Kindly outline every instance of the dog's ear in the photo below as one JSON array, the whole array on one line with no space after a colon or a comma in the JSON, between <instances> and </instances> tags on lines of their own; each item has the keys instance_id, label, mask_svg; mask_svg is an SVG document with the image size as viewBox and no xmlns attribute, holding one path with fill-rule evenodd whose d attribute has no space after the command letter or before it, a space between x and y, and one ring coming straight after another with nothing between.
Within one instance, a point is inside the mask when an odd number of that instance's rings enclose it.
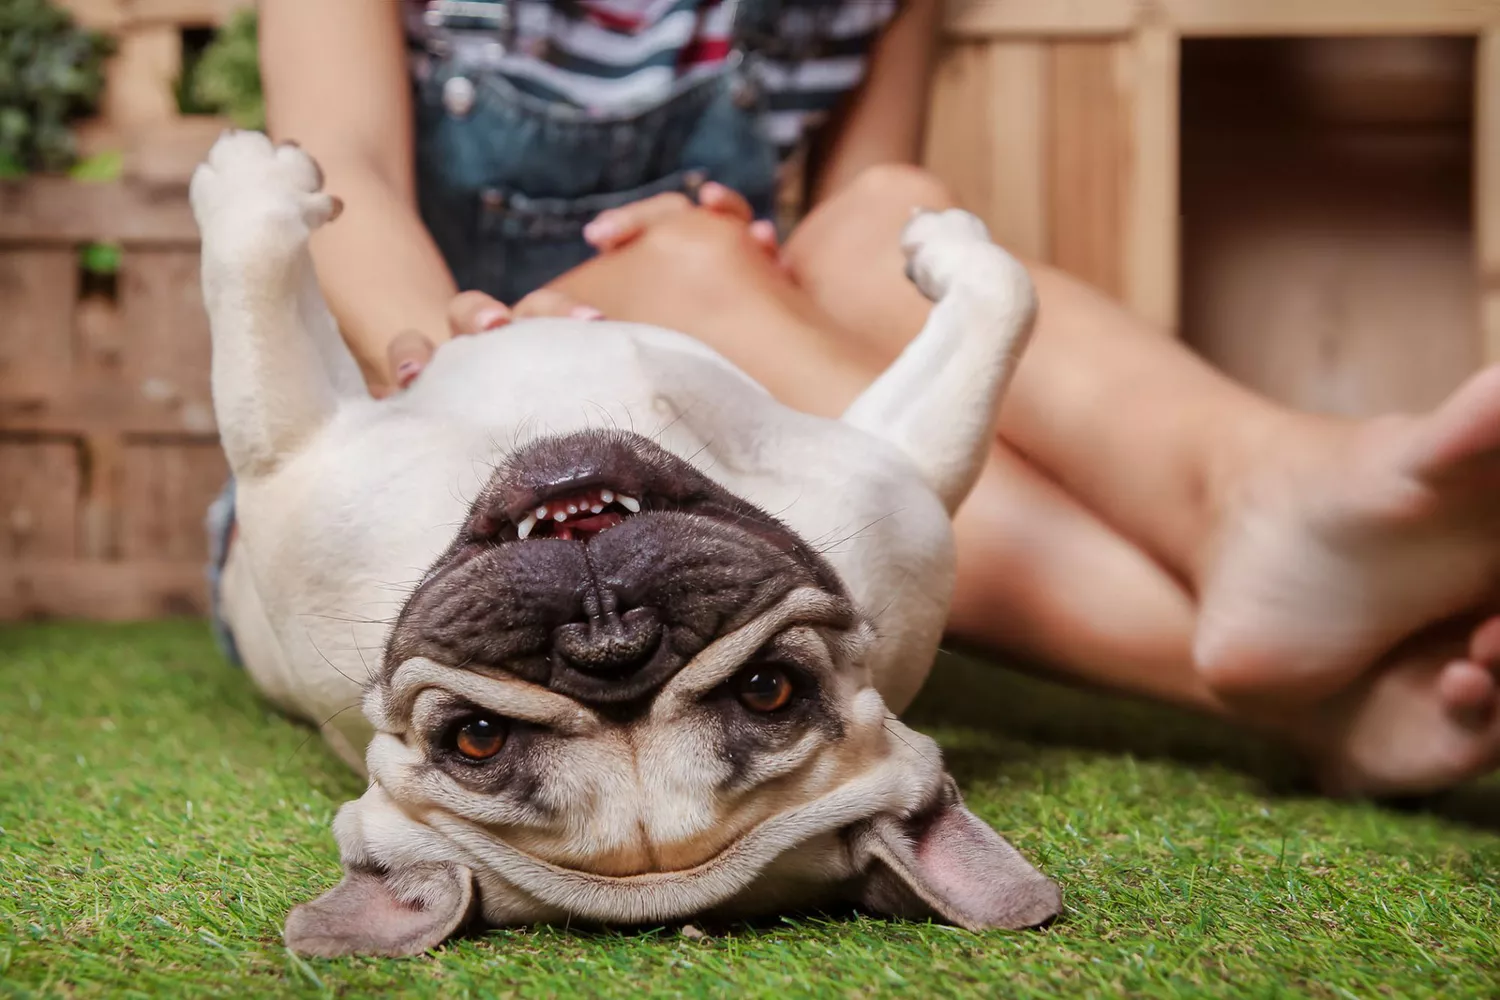
<instances>
[{"instance_id":1,"label":"dog's ear","mask_svg":"<svg viewBox=\"0 0 1500 1000\"><path fill-rule=\"evenodd\" d=\"M1062 907L1059 886L1028 863L1015 848L965 808L955 791L946 803L906 822L887 815L875 818L856 835L853 845L856 859L863 864L865 879L856 900L874 912L910 919L934 917L970 930L997 928L1017 929L1038 926L1055 917Z\"/></svg>"},{"instance_id":2,"label":"dog's ear","mask_svg":"<svg viewBox=\"0 0 1500 1000\"><path fill-rule=\"evenodd\" d=\"M475 902L472 876L467 868L445 863L420 864L392 874L368 868L349 868L340 884L313 901L294 907L287 919L283 941L292 952L305 956L334 957L357 954L395 957L419 954L439 945L467 921Z\"/></svg>"}]
</instances>

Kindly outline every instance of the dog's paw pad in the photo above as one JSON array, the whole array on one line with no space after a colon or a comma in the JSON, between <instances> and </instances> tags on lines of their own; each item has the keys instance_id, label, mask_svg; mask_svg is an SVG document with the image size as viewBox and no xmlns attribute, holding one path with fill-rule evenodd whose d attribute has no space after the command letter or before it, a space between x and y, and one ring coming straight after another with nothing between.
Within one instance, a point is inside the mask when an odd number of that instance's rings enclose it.
<instances>
[{"instance_id":1,"label":"dog's paw pad","mask_svg":"<svg viewBox=\"0 0 1500 1000\"><path fill-rule=\"evenodd\" d=\"M976 215L959 209L941 211L917 211L906 225L901 236L901 247L907 259L906 275L927 298L935 302L944 297L960 274L968 270L993 272L995 268L1019 269L1019 265L993 242L986 226Z\"/></svg>"},{"instance_id":2,"label":"dog's paw pad","mask_svg":"<svg viewBox=\"0 0 1500 1000\"><path fill-rule=\"evenodd\" d=\"M972 213L959 209L948 209L943 211L917 210L902 231L901 246L908 256L914 255L924 246L936 241L993 243L985 223Z\"/></svg>"},{"instance_id":3,"label":"dog's paw pad","mask_svg":"<svg viewBox=\"0 0 1500 1000\"><path fill-rule=\"evenodd\" d=\"M338 200L322 192L323 174L315 160L294 143L273 144L264 133L231 129L222 134L192 178L190 197L200 225L230 207L239 213L256 212L268 217L283 214L280 210L291 208L310 229L336 218L341 207Z\"/></svg>"}]
</instances>

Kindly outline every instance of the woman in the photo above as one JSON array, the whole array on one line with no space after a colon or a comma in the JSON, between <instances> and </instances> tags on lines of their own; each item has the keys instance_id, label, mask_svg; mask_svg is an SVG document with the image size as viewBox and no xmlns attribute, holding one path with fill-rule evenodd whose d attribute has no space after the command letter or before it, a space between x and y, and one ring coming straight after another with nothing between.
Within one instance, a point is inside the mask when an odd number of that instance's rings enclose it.
<instances>
[{"instance_id":1,"label":"woman","mask_svg":"<svg viewBox=\"0 0 1500 1000\"><path fill-rule=\"evenodd\" d=\"M499 328L517 315L570 313L655 323L697 335L794 407L835 415L922 325L929 306L903 278L897 233L913 207L945 208L952 196L916 163L941 0L507 0L489 3L262 0L262 63L272 132L301 142L320 162L348 211L312 245L325 292L375 392L397 391L446 338ZM1330 790L1384 792L1434 789L1490 769L1500 756L1495 664L1500 661L1500 618L1491 619L1500 540L1492 498L1500 459L1500 370L1480 374L1431 415L1352 422L1288 412L1234 385L1103 297L1041 265L1032 269L1043 306L1038 329L1006 402L990 467L956 522L961 566L950 626L957 635L1031 656L1079 679L1190 706L1277 733L1312 757ZM797 146L808 149L810 212L780 247L770 221L778 164Z\"/></svg>"}]
</instances>

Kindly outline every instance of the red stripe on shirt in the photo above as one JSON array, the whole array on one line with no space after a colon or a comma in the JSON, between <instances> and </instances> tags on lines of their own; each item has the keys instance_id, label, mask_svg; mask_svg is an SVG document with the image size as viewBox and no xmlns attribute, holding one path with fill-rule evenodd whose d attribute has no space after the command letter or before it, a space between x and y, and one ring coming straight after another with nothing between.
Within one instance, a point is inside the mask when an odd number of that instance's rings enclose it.
<instances>
[{"instance_id":1,"label":"red stripe on shirt","mask_svg":"<svg viewBox=\"0 0 1500 1000\"><path fill-rule=\"evenodd\" d=\"M694 40L682 48L678 60L679 67L686 68L701 65L721 62L727 58L731 51L731 41L727 38L700 38Z\"/></svg>"}]
</instances>

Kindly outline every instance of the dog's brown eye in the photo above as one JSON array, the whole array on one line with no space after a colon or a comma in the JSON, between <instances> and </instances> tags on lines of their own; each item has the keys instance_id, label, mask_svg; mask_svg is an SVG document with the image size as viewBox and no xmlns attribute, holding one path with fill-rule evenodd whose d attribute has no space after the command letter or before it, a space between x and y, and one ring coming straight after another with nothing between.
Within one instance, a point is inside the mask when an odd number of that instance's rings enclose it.
<instances>
[{"instance_id":1,"label":"dog's brown eye","mask_svg":"<svg viewBox=\"0 0 1500 1000\"><path fill-rule=\"evenodd\" d=\"M767 665L750 668L739 675L737 686L738 699L745 707L756 712L767 713L776 711L786 706L793 694L793 683L785 670L780 667Z\"/></svg>"},{"instance_id":2,"label":"dog's brown eye","mask_svg":"<svg viewBox=\"0 0 1500 1000\"><path fill-rule=\"evenodd\" d=\"M457 729L454 739L454 745L460 754L471 760L483 760L492 757L500 751L505 741L505 733L503 724L500 720L484 716L480 716L469 720Z\"/></svg>"}]
</instances>

